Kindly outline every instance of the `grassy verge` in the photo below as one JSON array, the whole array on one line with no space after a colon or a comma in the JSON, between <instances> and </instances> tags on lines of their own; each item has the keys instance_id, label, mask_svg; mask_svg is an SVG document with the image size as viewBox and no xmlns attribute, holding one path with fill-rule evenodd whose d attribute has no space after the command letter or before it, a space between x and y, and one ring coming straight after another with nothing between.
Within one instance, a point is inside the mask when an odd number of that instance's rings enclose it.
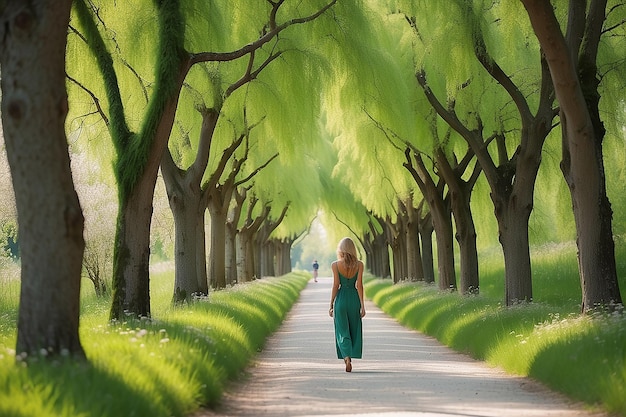
<instances>
[{"instance_id":1,"label":"grassy verge","mask_svg":"<svg viewBox=\"0 0 626 417\"><path fill-rule=\"evenodd\" d=\"M211 293L208 301L201 301L184 308L170 308L172 273L160 273L152 277L153 320L127 322L111 324L107 322L109 301L96 298L87 286L84 290L81 318L81 339L89 360L83 364L61 359L52 363L31 358L28 362L17 360L14 353L16 307L14 283L0 282L0 412L0 416L174 416L188 415L202 406L212 406L219 402L223 389L249 362L262 347L267 336L277 328L310 278L309 274L291 274L278 278L269 278Z\"/></svg>"},{"instance_id":2,"label":"grassy verge","mask_svg":"<svg viewBox=\"0 0 626 417\"><path fill-rule=\"evenodd\" d=\"M575 263L572 269L572 248L553 248L533 258L535 302L507 308L501 305L503 270L496 266L497 261L484 263L481 278L481 294L477 296L463 297L458 294L441 292L434 287L418 283L392 284L390 280L366 279L365 294L387 313L406 326L432 336L450 347L518 375L529 376L564 394L593 406L599 406L612 413L626 416L626 316L618 314L579 315L580 293L576 299L576 275ZM623 279L620 283L623 291L626 284Z\"/></svg>"}]
</instances>

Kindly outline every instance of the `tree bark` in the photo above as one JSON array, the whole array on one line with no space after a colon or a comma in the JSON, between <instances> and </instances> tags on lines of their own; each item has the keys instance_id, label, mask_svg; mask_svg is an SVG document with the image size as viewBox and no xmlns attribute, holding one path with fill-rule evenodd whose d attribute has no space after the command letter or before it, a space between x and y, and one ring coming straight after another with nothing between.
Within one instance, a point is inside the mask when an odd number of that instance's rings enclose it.
<instances>
[{"instance_id":1,"label":"tree bark","mask_svg":"<svg viewBox=\"0 0 626 417\"><path fill-rule=\"evenodd\" d=\"M211 225L209 263L209 277L212 287L218 289L222 289L226 287L226 234L227 212L224 208L224 203L211 198L208 205L210 216L209 214Z\"/></svg>"},{"instance_id":2,"label":"tree bark","mask_svg":"<svg viewBox=\"0 0 626 417\"><path fill-rule=\"evenodd\" d=\"M564 151L562 168L571 193L574 216L577 232L578 260L582 291L582 310L586 311L622 303L617 277L614 244L612 233L612 212L606 192L605 176L602 155L602 142L604 134L597 108L598 99L595 63L595 50L599 41L606 1L593 1L590 8L590 17L584 39L582 72L587 92L587 100L582 88L575 59L579 54L580 39L571 39L569 48L550 3L536 0L522 0L528 14L535 33L544 51L552 76L557 98L560 104ZM581 14L585 13L585 2L572 2L570 9L570 23L583 21Z\"/></svg>"},{"instance_id":3,"label":"tree bark","mask_svg":"<svg viewBox=\"0 0 626 417\"><path fill-rule=\"evenodd\" d=\"M7 1L0 6L0 54L3 130L16 200L21 254L21 286L16 351L30 355L55 356L67 354L81 358L85 355L78 334L79 322L81 271L85 244L83 236L84 219L72 178L64 123L68 109L67 95L65 85L65 52L71 0L33 2Z\"/></svg>"},{"instance_id":4,"label":"tree bark","mask_svg":"<svg viewBox=\"0 0 626 417\"><path fill-rule=\"evenodd\" d=\"M166 151L161 164L163 176L166 186L169 204L174 218L175 246L175 273L173 303L190 302L193 293L203 293L200 284L198 257L203 258L198 252L199 232L204 240L204 222L198 227L198 217L204 218L203 214L205 209L200 189L194 187L185 179L189 176L182 175L173 162L170 153ZM207 269L205 264L202 268Z\"/></svg>"}]
</instances>

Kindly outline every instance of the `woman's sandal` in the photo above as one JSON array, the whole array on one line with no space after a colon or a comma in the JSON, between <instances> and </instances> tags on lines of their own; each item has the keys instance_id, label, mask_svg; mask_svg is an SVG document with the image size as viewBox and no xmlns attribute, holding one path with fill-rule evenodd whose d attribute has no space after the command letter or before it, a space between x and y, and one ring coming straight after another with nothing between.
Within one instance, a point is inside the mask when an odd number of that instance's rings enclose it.
<instances>
[{"instance_id":1,"label":"woman's sandal","mask_svg":"<svg viewBox=\"0 0 626 417\"><path fill-rule=\"evenodd\" d=\"M347 372L351 372L352 368L351 362L351 358L349 357L345 357L344 360L346 367L345 371Z\"/></svg>"}]
</instances>

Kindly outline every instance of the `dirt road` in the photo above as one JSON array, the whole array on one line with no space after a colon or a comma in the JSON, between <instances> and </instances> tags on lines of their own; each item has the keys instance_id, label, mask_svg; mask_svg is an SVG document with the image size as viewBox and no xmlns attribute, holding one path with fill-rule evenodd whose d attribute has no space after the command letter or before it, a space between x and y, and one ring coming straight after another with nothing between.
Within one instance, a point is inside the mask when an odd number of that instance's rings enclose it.
<instances>
[{"instance_id":1,"label":"dirt road","mask_svg":"<svg viewBox=\"0 0 626 417\"><path fill-rule=\"evenodd\" d=\"M431 416L584 417L604 415L585 411L581 404L576 404L528 379L511 376L449 349L431 338L405 328L387 316L371 302L366 303L367 314L364 320L364 351L362 360L353 360L353 372L345 373L343 361L336 359L332 319L328 315L331 278L320 278L317 283L310 281L279 331L270 338L265 348L249 371L248 377L224 396L224 404L219 410L199 412L195 417L223 416L353 416L357 415L378 416Z\"/></svg>"}]
</instances>

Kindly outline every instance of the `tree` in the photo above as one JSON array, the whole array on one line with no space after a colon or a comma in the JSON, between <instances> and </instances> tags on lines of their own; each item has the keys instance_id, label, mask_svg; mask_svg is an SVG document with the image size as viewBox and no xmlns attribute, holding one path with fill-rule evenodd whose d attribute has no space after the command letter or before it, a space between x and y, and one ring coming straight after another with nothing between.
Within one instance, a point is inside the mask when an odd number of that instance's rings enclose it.
<instances>
[{"instance_id":1,"label":"tree","mask_svg":"<svg viewBox=\"0 0 626 417\"><path fill-rule=\"evenodd\" d=\"M449 5L449 9L465 19L471 45L466 45L488 76L504 90L504 94L496 92L500 100L511 100L518 115L512 118L502 109L496 111L495 123L486 124L489 119L493 119L493 109L471 103L489 92L492 87L479 81L484 75L472 73L470 79L461 83L455 97L447 100L451 103L447 106L440 101L427 80L424 68L417 71L416 78L434 109L469 145L489 183L494 210L498 225L499 240L502 246L505 263L505 300L507 305L532 300L532 278L528 224L534 201L534 188L540 164L542 147L548 134L552 129L552 121L556 114L553 106L554 96L550 76L544 61L540 59L539 95L527 96L488 51L483 28L479 24L481 11L475 10L471 3L462 2L455 5ZM469 107L466 115L459 115L458 107L461 103ZM530 98L537 101L537 110L533 113ZM488 146L494 141L496 149L491 153ZM416 25L412 24L417 36L422 39ZM484 133L489 126L493 129L493 134ZM529 51L527 46L519 51ZM477 83L477 89L470 88ZM474 94L473 99L466 94ZM470 93L464 93L469 87Z\"/></svg>"},{"instance_id":2,"label":"tree","mask_svg":"<svg viewBox=\"0 0 626 417\"><path fill-rule=\"evenodd\" d=\"M284 1L269 2L269 22L261 29L258 38L244 46L228 52L189 52L186 45L193 46L195 39L186 39L185 34L195 32L186 28L186 19L192 21L199 16L194 3L187 11L179 1L155 2L154 9L148 13L154 13L151 23L141 22L143 28L150 28L153 21L156 25L157 37L156 48L151 44L153 54L142 54L155 61L151 64L155 74L147 106L138 106L142 110L135 115L142 122L138 133L133 132L129 125L114 60L104 39L109 33L101 14L111 13L109 17L113 17L122 4L95 7L82 1L75 2L75 10L83 33L76 31L92 52L104 82L108 104L108 114L94 101L108 127L117 152L117 159L115 163L118 186L119 209L114 257L112 319L121 319L127 314L142 316L150 316L149 277L149 236L153 195L159 166L168 142L174 122L182 87L192 67L202 63L232 61L247 55L273 40L287 28L314 20L335 4L332 0L307 15L279 22L277 18Z\"/></svg>"},{"instance_id":3,"label":"tree","mask_svg":"<svg viewBox=\"0 0 626 417\"><path fill-rule=\"evenodd\" d=\"M555 16L551 2L536 0L522 0L536 35L546 57L560 106L560 113L563 135L563 160L561 166L570 190L577 232L578 260L582 291L582 310L587 311L600 307L609 307L622 302L617 278L612 223L612 210L607 196L602 148L604 130L598 110L599 101L596 58L604 21L607 0L591 1L588 13L585 0L570 1L567 35L561 32L560 25Z\"/></svg>"},{"instance_id":4,"label":"tree","mask_svg":"<svg viewBox=\"0 0 626 417\"><path fill-rule=\"evenodd\" d=\"M67 141L64 124L68 109L67 93L65 86L65 52L71 0L30 2L8 1L0 4L1 36L0 58L2 97L2 123L15 194L21 249L21 288L16 351L47 356L70 355L81 358L85 355L78 335L79 320L79 303L82 261L85 244L83 237L84 219L72 179Z\"/></svg>"},{"instance_id":5,"label":"tree","mask_svg":"<svg viewBox=\"0 0 626 417\"><path fill-rule=\"evenodd\" d=\"M457 289L456 276L454 263L453 232L450 203L450 199L445 193L445 181L441 178L435 182L434 175L425 165L421 152L407 146L405 154L406 160L404 166L411 173L429 206L436 237L439 278L439 288L442 290Z\"/></svg>"}]
</instances>

